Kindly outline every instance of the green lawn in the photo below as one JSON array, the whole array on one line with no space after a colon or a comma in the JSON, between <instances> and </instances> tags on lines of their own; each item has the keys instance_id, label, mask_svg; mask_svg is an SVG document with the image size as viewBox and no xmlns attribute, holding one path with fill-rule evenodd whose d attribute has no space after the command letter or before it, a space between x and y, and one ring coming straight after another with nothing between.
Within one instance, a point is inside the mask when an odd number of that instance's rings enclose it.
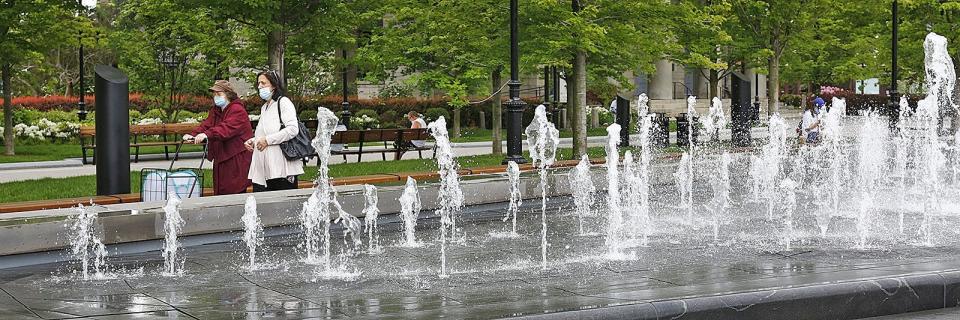
<instances>
[{"instance_id":1,"label":"green lawn","mask_svg":"<svg viewBox=\"0 0 960 320\"><path fill-rule=\"evenodd\" d=\"M492 130L472 128L466 128L461 130L461 137L451 139L452 142L475 142L492 141ZM592 128L588 130L588 136L607 136L606 128ZM568 138L572 137L572 130L560 130L560 138ZM506 130L501 130L502 138L506 138Z\"/></svg>"},{"instance_id":2,"label":"green lawn","mask_svg":"<svg viewBox=\"0 0 960 320\"><path fill-rule=\"evenodd\" d=\"M96 179L93 175L65 178L47 178L34 180L0 183L0 203L80 197L96 195ZM420 172L437 171L436 162L432 159L407 159L409 160L367 162L336 164L330 166L330 174L333 178L387 173ZM465 168L499 165L504 157L492 155L479 155L475 156L457 157L460 167ZM140 191L140 172L131 172L131 192L136 193ZM316 179L316 168L312 163L305 169L306 173L299 177L303 181ZM212 171L208 169L204 171L204 187L212 187ZM595 147L588 150L590 157L602 157L604 153L603 148ZM558 159L570 159L572 149L559 149L558 154Z\"/></svg>"},{"instance_id":3,"label":"green lawn","mask_svg":"<svg viewBox=\"0 0 960 320\"><path fill-rule=\"evenodd\" d=\"M8 156L0 154L0 163L47 161L63 160L69 158L81 158L82 155L79 144L71 144L19 144L15 145L15 156ZM151 154L162 154L164 150L159 146L154 146L150 147L140 147L140 155ZM203 147L195 145L185 145L181 152L201 151ZM176 149L175 145L168 148L171 156ZM134 155L135 148L130 148L130 155ZM93 150L88 150L88 157L92 157Z\"/></svg>"}]
</instances>

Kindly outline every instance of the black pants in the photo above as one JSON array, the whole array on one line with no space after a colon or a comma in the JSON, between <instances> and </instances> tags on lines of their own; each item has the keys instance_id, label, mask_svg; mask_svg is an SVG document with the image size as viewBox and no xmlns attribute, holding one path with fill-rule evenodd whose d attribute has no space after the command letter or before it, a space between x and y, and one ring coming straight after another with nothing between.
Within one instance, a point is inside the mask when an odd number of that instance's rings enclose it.
<instances>
[{"instance_id":1,"label":"black pants","mask_svg":"<svg viewBox=\"0 0 960 320\"><path fill-rule=\"evenodd\" d=\"M266 180L266 186L254 183L253 186L253 192L275 191L282 190L296 189L298 184L298 180L296 176L293 176L293 182L291 182L286 178L279 178Z\"/></svg>"}]
</instances>

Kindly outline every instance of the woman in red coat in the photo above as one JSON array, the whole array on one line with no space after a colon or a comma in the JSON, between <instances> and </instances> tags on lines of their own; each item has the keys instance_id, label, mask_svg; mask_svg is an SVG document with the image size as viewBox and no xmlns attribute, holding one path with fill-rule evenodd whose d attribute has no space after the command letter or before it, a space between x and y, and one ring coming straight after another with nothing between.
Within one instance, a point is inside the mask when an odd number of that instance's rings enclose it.
<instances>
[{"instance_id":1,"label":"woman in red coat","mask_svg":"<svg viewBox=\"0 0 960 320\"><path fill-rule=\"evenodd\" d=\"M244 147L244 142L253 137L253 131L244 104L227 80L217 80L209 90L213 93L213 98L215 106L211 108L206 119L191 133L183 136L184 141L192 141L198 145L208 140L207 159L213 162L213 174L215 194L219 195L244 193L247 187L251 185L251 181L247 178L253 153Z\"/></svg>"}]
</instances>

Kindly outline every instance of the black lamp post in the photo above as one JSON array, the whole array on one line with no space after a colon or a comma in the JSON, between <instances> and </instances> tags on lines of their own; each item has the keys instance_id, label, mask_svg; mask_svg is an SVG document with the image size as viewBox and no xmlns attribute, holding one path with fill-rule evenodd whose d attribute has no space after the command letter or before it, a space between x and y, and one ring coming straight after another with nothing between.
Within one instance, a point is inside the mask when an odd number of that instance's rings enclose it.
<instances>
[{"instance_id":1,"label":"black lamp post","mask_svg":"<svg viewBox=\"0 0 960 320\"><path fill-rule=\"evenodd\" d=\"M351 113L349 109L350 108L350 104L348 100L348 90L347 67L347 52L345 48L342 51L343 64L342 69L342 100L341 104L342 108L341 117L341 123L345 128L349 129L350 125L350 121Z\"/></svg>"},{"instance_id":2,"label":"black lamp post","mask_svg":"<svg viewBox=\"0 0 960 320\"><path fill-rule=\"evenodd\" d=\"M177 55L175 49L171 48L165 48L160 51L158 58L159 63L167 69L170 74L170 92L169 99L171 110L174 102L176 89L176 70L181 66L181 59Z\"/></svg>"},{"instance_id":3,"label":"black lamp post","mask_svg":"<svg viewBox=\"0 0 960 320\"><path fill-rule=\"evenodd\" d=\"M900 111L899 100L899 94L897 90L898 72L897 58L898 54L898 27L899 23L898 16L898 5L896 0L892 0L892 31L891 52L892 56L891 73L891 82L889 96L890 100L888 109L890 110L889 119L890 120L889 125L891 129L896 129L899 118Z\"/></svg>"},{"instance_id":4,"label":"black lamp post","mask_svg":"<svg viewBox=\"0 0 960 320\"><path fill-rule=\"evenodd\" d=\"M502 164L506 164L511 161L520 164L528 162L522 155L522 143L521 139L522 129L522 118L526 103L520 99L519 62L518 29L518 0L510 0L510 7L511 74L511 79L508 83L510 99L506 104L507 116L507 154L505 159L503 159Z\"/></svg>"},{"instance_id":5,"label":"black lamp post","mask_svg":"<svg viewBox=\"0 0 960 320\"><path fill-rule=\"evenodd\" d=\"M548 114L548 119L552 119L552 116L555 111L550 99L551 94L550 89L551 88L550 83L551 83L550 76L551 75L550 71L550 67L544 67L544 86L543 84L544 94L542 101L545 107Z\"/></svg>"},{"instance_id":6,"label":"black lamp post","mask_svg":"<svg viewBox=\"0 0 960 320\"><path fill-rule=\"evenodd\" d=\"M552 104L555 111L553 115L553 122L558 126L556 127L561 128L562 121L561 117L563 113L563 107L559 103L559 82L560 78L559 73L556 66L551 67L551 72L553 76L552 89L553 92L552 97Z\"/></svg>"},{"instance_id":7,"label":"black lamp post","mask_svg":"<svg viewBox=\"0 0 960 320\"><path fill-rule=\"evenodd\" d=\"M84 48L82 38L82 30L78 31L79 53L79 94L78 109L77 114L80 121L86 120L87 113L86 109L85 96L85 82L84 77L85 73L84 68L84 59L85 61Z\"/></svg>"}]
</instances>

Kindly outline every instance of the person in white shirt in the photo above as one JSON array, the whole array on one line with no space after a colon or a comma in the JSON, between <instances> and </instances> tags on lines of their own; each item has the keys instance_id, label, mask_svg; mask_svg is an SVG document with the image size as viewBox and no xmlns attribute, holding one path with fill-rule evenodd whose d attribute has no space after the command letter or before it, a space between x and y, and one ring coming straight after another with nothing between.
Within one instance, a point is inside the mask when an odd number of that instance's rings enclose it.
<instances>
[{"instance_id":1,"label":"person in white shirt","mask_svg":"<svg viewBox=\"0 0 960 320\"><path fill-rule=\"evenodd\" d=\"M415 111L410 111L407 115L408 119L411 123L411 129L426 128L427 124L420 115L420 114ZM412 140L411 143L413 146L419 148L425 145L425 140Z\"/></svg>"},{"instance_id":2,"label":"person in white shirt","mask_svg":"<svg viewBox=\"0 0 960 320\"><path fill-rule=\"evenodd\" d=\"M815 143L819 142L819 132L820 120L818 108L815 104L809 104L803 114L801 124L801 130L806 143Z\"/></svg>"},{"instance_id":3,"label":"person in white shirt","mask_svg":"<svg viewBox=\"0 0 960 320\"><path fill-rule=\"evenodd\" d=\"M285 90L276 73L272 71L266 71L258 74L257 82L259 96L266 101L261 108L260 118L253 138L246 141L245 146L248 150L254 151L248 177L252 181L254 192L282 190L297 188L297 176L304 173L302 160L298 159L291 160L287 159L279 145L297 136L299 132L299 128L296 109L291 100L285 96Z\"/></svg>"}]
</instances>

